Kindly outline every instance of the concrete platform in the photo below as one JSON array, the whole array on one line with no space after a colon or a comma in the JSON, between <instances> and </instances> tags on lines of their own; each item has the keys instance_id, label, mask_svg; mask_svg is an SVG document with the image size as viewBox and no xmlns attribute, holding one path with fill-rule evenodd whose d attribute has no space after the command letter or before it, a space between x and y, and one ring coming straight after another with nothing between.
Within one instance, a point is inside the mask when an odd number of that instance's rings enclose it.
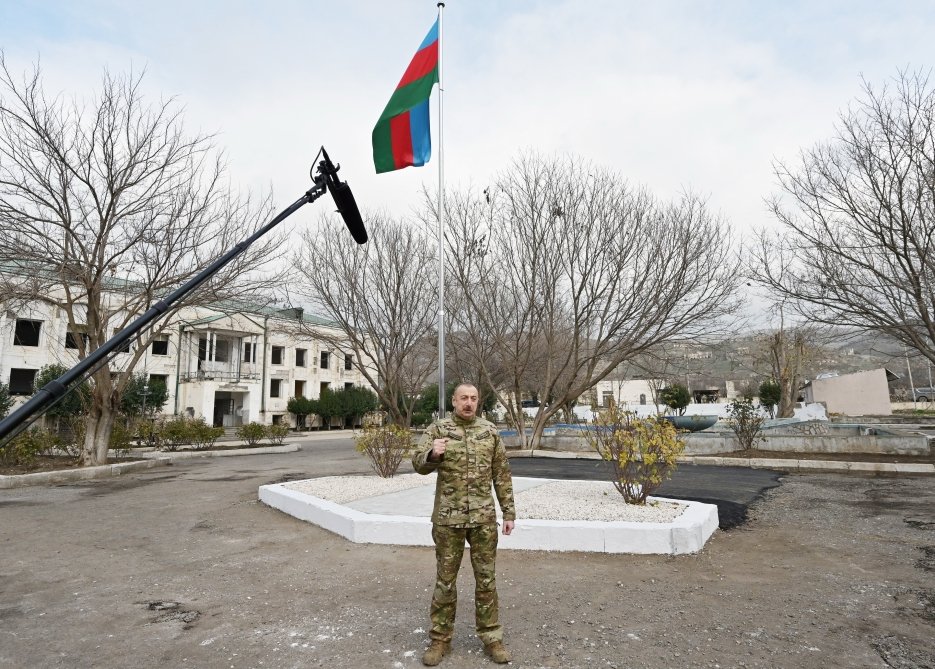
<instances>
[{"instance_id":1,"label":"concrete platform","mask_svg":"<svg viewBox=\"0 0 935 669\"><path fill-rule=\"evenodd\" d=\"M503 549L651 554L683 554L698 552L718 526L717 506L709 504L677 500L688 506L679 517L668 523L645 522L519 519L512 534L500 537L499 547ZM434 496L434 484L339 504L291 489L285 484L272 484L259 487L259 500L287 514L319 526L357 543L433 546L430 519ZM554 481L550 479L513 477L515 492Z\"/></svg>"}]
</instances>

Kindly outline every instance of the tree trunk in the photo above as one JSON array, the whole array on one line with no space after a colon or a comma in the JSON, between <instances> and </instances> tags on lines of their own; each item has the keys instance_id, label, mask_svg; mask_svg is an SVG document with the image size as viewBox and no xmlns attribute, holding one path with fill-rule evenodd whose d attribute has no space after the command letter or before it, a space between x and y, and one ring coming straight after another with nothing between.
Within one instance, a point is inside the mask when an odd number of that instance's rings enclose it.
<instances>
[{"instance_id":1,"label":"tree trunk","mask_svg":"<svg viewBox=\"0 0 935 669\"><path fill-rule=\"evenodd\" d=\"M95 406L87 418L85 436L81 459L82 465L91 466L106 464L108 454L110 438L116 414L109 408Z\"/></svg>"},{"instance_id":2,"label":"tree trunk","mask_svg":"<svg viewBox=\"0 0 935 669\"><path fill-rule=\"evenodd\" d=\"M796 400L796 390L797 382L796 377L785 377L779 379L781 389L779 402L776 414L778 418L788 418L793 417Z\"/></svg>"}]
</instances>

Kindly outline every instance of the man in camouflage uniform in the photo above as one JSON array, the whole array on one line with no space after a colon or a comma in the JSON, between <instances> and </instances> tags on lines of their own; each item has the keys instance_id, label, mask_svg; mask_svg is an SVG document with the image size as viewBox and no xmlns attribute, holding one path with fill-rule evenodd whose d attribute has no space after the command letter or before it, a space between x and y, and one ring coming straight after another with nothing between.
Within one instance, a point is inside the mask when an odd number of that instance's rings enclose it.
<instances>
[{"instance_id":1,"label":"man in camouflage uniform","mask_svg":"<svg viewBox=\"0 0 935 669\"><path fill-rule=\"evenodd\" d=\"M496 427L490 422L476 416L479 394L475 386L464 383L455 388L453 399L454 416L436 421L428 427L412 458L413 467L419 474L438 473L434 506L432 535L436 546L437 576L430 612L432 626L430 632L431 644L423 656L423 664L436 666L449 651L455 618L457 595L456 581L466 541L470 546L471 561L475 578L475 610L477 635L485 645L485 652L497 663L510 662L510 655L502 643L502 629L498 619L498 598L495 579L495 564L498 528L491 486L495 489L503 515L503 535L513 532L515 516L511 474L507 457Z\"/></svg>"}]
</instances>

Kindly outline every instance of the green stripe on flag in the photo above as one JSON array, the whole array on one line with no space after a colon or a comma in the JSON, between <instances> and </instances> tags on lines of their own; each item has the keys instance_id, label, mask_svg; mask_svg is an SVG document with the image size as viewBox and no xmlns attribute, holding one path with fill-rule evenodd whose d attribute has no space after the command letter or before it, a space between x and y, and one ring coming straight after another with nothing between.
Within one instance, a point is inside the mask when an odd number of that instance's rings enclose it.
<instances>
[{"instance_id":1,"label":"green stripe on flag","mask_svg":"<svg viewBox=\"0 0 935 669\"><path fill-rule=\"evenodd\" d=\"M430 97L432 88L438 80L438 72L437 68L431 72L394 92L380 117L380 121L388 119L412 108Z\"/></svg>"},{"instance_id":2,"label":"green stripe on flag","mask_svg":"<svg viewBox=\"0 0 935 669\"><path fill-rule=\"evenodd\" d=\"M390 124L390 119L381 119L376 125L372 133L373 155L376 173L382 173L392 171L396 169L392 148Z\"/></svg>"}]
</instances>

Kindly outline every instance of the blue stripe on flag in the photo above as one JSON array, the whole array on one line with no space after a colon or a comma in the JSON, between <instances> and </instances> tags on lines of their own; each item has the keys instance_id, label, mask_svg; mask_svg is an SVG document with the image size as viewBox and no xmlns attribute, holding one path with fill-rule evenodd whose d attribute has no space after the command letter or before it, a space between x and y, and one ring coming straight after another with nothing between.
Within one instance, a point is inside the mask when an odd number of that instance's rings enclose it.
<instances>
[{"instance_id":1,"label":"blue stripe on flag","mask_svg":"<svg viewBox=\"0 0 935 669\"><path fill-rule=\"evenodd\" d=\"M409 110L409 116L414 166L422 166L430 160L431 154L431 140L429 118L430 112L428 99Z\"/></svg>"}]
</instances>

